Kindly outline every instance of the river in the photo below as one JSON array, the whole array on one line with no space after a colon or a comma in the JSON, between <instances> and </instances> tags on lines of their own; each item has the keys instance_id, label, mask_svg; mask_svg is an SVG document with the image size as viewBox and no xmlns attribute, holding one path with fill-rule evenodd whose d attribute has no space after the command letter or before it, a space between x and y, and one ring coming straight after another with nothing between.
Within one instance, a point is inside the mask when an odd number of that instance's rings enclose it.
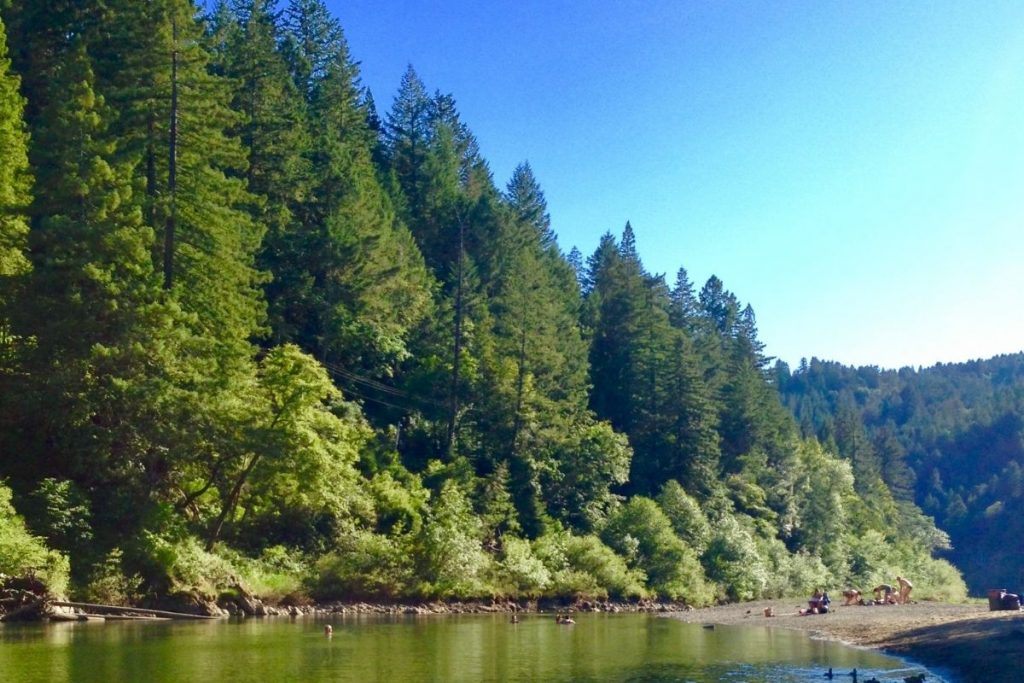
<instances>
[{"instance_id":1,"label":"river","mask_svg":"<svg viewBox=\"0 0 1024 683\"><path fill-rule=\"evenodd\" d=\"M580 614L575 625L563 626L544 615L525 615L517 625L502 615L305 618L204 622L130 622L0 625L0 681L13 683L170 682L222 683L300 681L304 683L384 681L548 681L690 681L696 683L822 681L830 666L838 675L858 669L861 683L872 676L890 682L923 670L897 659L810 638L801 633L763 627L705 627L668 618L634 614ZM334 629L330 638L323 631L328 622ZM836 675L836 680L848 683L852 677Z\"/></svg>"}]
</instances>

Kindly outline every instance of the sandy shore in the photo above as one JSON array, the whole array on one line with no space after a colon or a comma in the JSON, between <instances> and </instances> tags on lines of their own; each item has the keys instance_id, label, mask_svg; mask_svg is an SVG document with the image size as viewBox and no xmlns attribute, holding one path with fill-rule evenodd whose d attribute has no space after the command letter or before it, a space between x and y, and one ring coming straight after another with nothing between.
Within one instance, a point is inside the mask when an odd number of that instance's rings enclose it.
<instances>
[{"instance_id":1,"label":"sandy shore","mask_svg":"<svg viewBox=\"0 0 1024 683\"><path fill-rule=\"evenodd\" d=\"M959 605L933 602L871 607L833 605L833 611L825 615L799 616L798 611L802 605L798 599L790 599L728 605L680 613L675 616L688 622L726 624L754 624L806 631L813 635L880 650L907 658L940 672L959 683L991 683L1024 679L1024 671L1018 671L1024 664L1024 612L989 612L986 604ZM772 607L776 616L764 617L764 609Z\"/></svg>"}]
</instances>

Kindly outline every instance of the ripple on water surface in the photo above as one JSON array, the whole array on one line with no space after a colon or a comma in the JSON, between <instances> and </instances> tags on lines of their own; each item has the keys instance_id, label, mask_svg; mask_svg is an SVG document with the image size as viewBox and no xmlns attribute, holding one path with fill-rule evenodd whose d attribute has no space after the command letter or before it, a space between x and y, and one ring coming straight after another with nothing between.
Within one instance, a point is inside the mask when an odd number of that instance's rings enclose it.
<instances>
[{"instance_id":1,"label":"ripple on water surface","mask_svg":"<svg viewBox=\"0 0 1024 683\"><path fill-rule=\"evenodd\" d=\"M846 673L857 668L860 683L873 676L882 681L896 681L924 670L878 653L809 638L800 633L762 627L721 627L710 629L656 616L581 614L573 626L556 625L553 616L527 615L513 625L507 615L376 617L362 616L205 622L14 625L0 626L0 681L52 683L180 682L225 683L300 681L304 683L384 681L690 681L694 683L783 683L826 680L822 674L832 666L840 683L853 681ZM331 638L323 635L326 622L334 626ZM930 674L928 681L942 680Z\"/></svg>"}]
</instances>

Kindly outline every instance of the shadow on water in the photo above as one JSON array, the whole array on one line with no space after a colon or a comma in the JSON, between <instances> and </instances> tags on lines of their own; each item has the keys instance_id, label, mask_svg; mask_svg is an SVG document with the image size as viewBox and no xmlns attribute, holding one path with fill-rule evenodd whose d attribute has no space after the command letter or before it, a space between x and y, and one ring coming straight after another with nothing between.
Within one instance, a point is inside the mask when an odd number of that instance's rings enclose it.
<instances>
[{"instance_id":1,"label":"shadow on water","mask_svg":"<svg viewBox=\"0 0 1024 683\"><path fill-rule=\"evenodd\" d=\"M839 673L858 668L861 683L873 676L882 681L897 681L919 671L892 657L809 638L800 633L757 627L720 627L712 629L654 616L583 614L573 626L557 625L553 616L527 615L513 625L506 614L440 617L350 617L253 620L212 623L160 623L63 624L0 628L0 680L27 683L149 681L154 683L188 681L207 683L298 680L307 683L346 681L689 681L693 683L822 681L829 666ZM333 626L333 636L323 635L327 622ZM835 677L842 683L850 683L851 677Z\"/></svg>"}]
</instances>

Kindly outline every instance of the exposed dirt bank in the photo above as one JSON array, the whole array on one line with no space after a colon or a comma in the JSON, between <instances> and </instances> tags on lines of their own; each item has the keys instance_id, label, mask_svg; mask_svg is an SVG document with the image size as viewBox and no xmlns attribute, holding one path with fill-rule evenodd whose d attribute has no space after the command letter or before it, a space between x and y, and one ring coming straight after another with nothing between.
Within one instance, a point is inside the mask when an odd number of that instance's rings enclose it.
<instances>
[{"instance_id":1,"label":"exposed dirt bank","mask_svg":"<svg viewBox=\"0 0 1024 683\"><path fill-rule=\"evenodd\" d=\"M998 683L1024 680L1024 613L1005 611L989 612L987 604L956 605L944 603L922 602L905 605L871 606L833 606L833 611L824 615L799 616L799 608L807 606L796 598L729 605L678 613L673 616L689 622L704 623L770 626L806 631L815 636L873 648L908 658L930 668L945 672L959 683ZM772 608L776 616L764 617L765 608Z\"/></svg>"}]
</instances>

